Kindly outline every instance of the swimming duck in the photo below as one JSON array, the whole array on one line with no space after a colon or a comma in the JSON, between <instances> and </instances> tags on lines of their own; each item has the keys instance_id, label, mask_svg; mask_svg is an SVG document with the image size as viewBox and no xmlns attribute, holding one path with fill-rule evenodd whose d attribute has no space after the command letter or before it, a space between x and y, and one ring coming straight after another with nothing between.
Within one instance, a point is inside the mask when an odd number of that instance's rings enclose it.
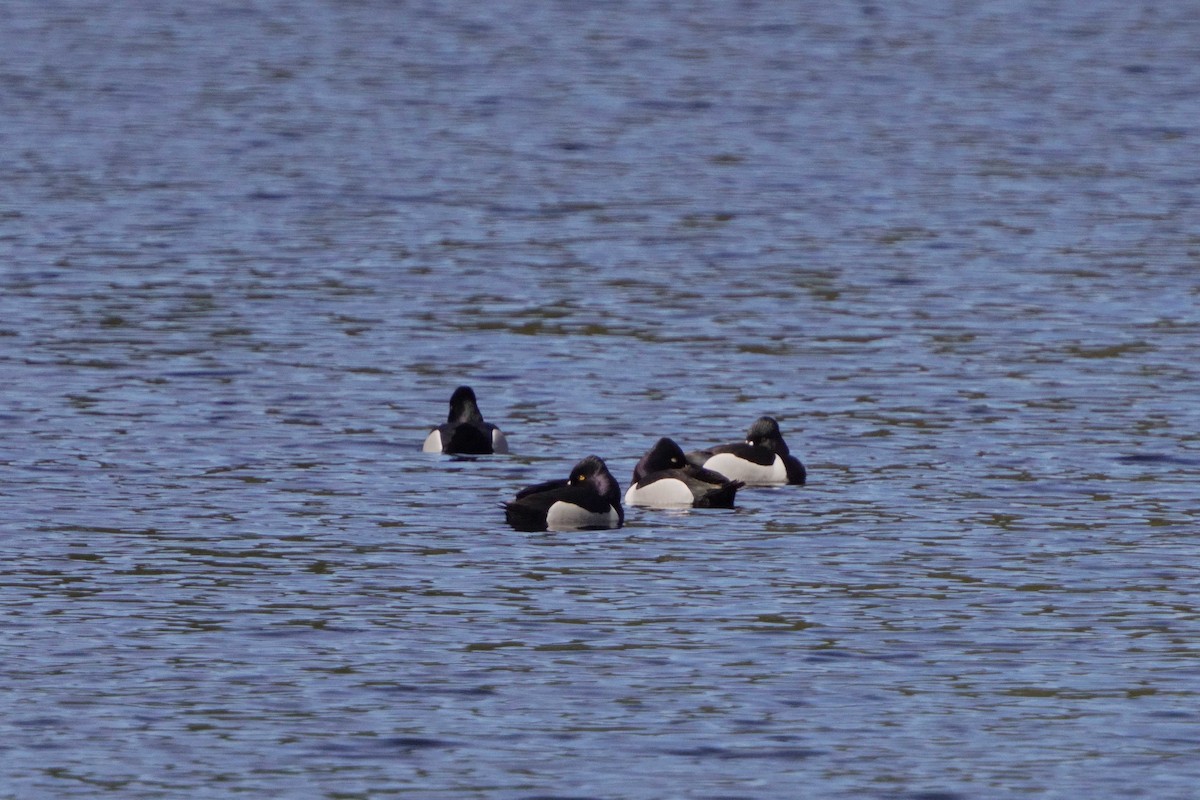
<instances>
[{"instance_id":1,"label":"swimming duck","mask_svg":"<svg viewBox=\"0 0 1200 800\"><path fill-rule=\"evenodd\" d=\"M672 439L663 437L639 460L634 470L632 481L625 495L626 504L667 508L694 507L701 508L732 508L737 490L746 484L739 480L731 480L716 472L688 462L680 446Z\"/></svg>"},{"instance_id":2,"label":"swimming duck","mask_svg":"<svg viewBox=\"0 0 1200 800\"><path fill-rule=\"evenodd\" d=\"M791 454L783 438L776 419L764 415L754 422L748 431L745 441L716 446L708 450L689 452L687 456L688 462L719 473L732 480L740 480L749 485L802 484L806 483L806 471L802 463Z\"/></svg>"},{"instance_id":3,"label":"swimming duck","mask_svg":"<svg viewBox=\"0 0 1200 800\"><path fill-rule=\"evenodd\" d=\"M512 501L505 503L507 523L518 530L529 531L620 528L623 524L624 516L618 483L608 470L603 460L592 454L580 461L572 470L569 478L549 481L522 489Z\"/></svg>"},{"instance_id":4,"label":"swimming duck","mask_svg":"<svg viewBox=\"0 0 1200 800\"><path fill-rule=\"evenodd\" d=\"M459 386L450 397L448 421L431 431L425 440L422 448L423 452L458 454L508 454L506 437L496 425L485 422L477 404L475 393L469 386Z\"/></svg>"}]
</instances>

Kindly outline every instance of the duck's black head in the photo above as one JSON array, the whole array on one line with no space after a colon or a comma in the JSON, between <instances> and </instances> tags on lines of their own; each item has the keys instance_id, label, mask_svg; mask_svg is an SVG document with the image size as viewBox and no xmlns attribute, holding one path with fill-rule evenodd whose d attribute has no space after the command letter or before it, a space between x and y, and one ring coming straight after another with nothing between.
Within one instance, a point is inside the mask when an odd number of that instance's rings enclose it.
<instances>
[{"instance_id":1,"label":"duck's black head","mask_svg":"<svg viewBox=\"0 0 1200 800\"><path fill-rule=\"evenodd\" d=\"M789 455L789 450L782 436L778 423L774 418L767 416L762 416L754 422L747 433L747 442L750 444L765 447L782 456Z\"/></svg>"},{"instance_id":2,"label":"duck's black head","mask_svg":"<svg viewBox=\"0 0 1200 800\"><path fill-rule=\"evenodd\" d=\"M589 455L576 464L571 473L569 480L570 485L591 484L600 495L612 501L619 506L620 494L619 486L602 459L594 455Z\"/></svg>"},{"instance_id":3,"label":"duck's black head","mask_svg":"<svg viewBox=\"0 0 1200 800\"><path fill-rule=\"evenodd\" d=\"M684 453L678 444L670 438L663 437L656 442L639 461L634 470L634 482L639 481L648 474L659 471L683 468L687 463Z\"/></svg>"},{"instance_id":4,"label":"duck's black head","mask_svg":"<svg viewBox=\"0 0 1200 800\"><path fill-rule=\"evenodd\" d=\"M455 390L450 399L450 410L447 422L454 423L466 422L473 423L483 423L483 417L478 407L475 394L469 386L460 386Z\"/></svg>"}]
</instances>

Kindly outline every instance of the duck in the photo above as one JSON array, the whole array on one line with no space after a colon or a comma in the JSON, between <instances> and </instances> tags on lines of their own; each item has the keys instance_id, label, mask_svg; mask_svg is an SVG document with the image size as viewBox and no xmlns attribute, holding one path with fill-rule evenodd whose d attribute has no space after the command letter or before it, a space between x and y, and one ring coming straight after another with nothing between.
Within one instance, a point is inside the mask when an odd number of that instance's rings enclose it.
<instances>
[{"instance_id":1,"label":"duck","mask_svg":"<svg viewBox=\"0 0 1200 800\"><path fill-rule=\"evenodd\" d=\"M625 523L619 485L599 456L589 455L575 465L568 478L553 480L531 486L519 491L514 499L505 503L506 521L515 529L525 531L596 529L620 528Z\"/></svg>"},{"instance_id":2,"label":"duck","mask_svg":"<svg viewBox=\"0 0 1200 800\"><path fill-rule=\"evenodd\" d=\"M762 416L751 425L744 441L720 445L707 450L688 452L687 457L689 463L714 471L731 480L739 480L748 485L781 485L786 484L803 485L806 481L806 471L799 459L792 455L782 436L777 420L769 416Z\"/></svg>"},{"instance_id":3,"label":"duck","mask_svg":"<svg viewBox=\"0 0 1200 800\"><path fill-rule=\"evenodd\" d=\"M485 454L508 454L508 445L505 435L497 426L485 421L479 409L474 391L468 386L459 386L452 395L449 402L450 409L447 422L433 429L426 438L422 447L422 452L476 455Z\"/></svg>"},{"instance_id":4,"label":"duck","mask_svg":"<svg viewBox=\"0 0 1200 800\"><path fill-rule=\"evenodd\" d=\"M672 439L663 436L652 446L635 466L631 483L624 497L626 504L662 508L733 508L736 491L746 484L740 480L732 480L719 473L688 462L682 448Z\"/></svg>"}]
</instances>

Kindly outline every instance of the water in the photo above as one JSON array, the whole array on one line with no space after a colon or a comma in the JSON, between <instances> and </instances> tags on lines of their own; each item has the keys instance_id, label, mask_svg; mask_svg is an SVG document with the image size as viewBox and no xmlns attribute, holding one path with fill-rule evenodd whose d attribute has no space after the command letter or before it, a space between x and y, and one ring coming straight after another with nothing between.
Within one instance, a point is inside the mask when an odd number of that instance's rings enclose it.
<instances>
[{"instance_id":1,"label":"water","mask_svg":"<svg viewBox=\"0 0 1200 800\"><path fill-rule=\"evenodd\" d=\"M1197 384L1199 23L1189 8L1103 2L1072 10L1029 3L664 6L503 2L480 7L305 0L238 7L188 3L8 3L0 13L0 381L0 488L6 557L0 567L3 797L851 797L855 798L1192 797L1198 778ZM774 414L811 473L808 487L743 490L737 511L629 512L621 531L528 535L505 527L500 503L523 485L561 475L586 453L602 454L624 487L639 455L661 434L696 448L737 437L760 413ZM417 452L459 382L474 385L486 416L507 430L514 455L460 462Z\"/></svg>"}]
</instances>

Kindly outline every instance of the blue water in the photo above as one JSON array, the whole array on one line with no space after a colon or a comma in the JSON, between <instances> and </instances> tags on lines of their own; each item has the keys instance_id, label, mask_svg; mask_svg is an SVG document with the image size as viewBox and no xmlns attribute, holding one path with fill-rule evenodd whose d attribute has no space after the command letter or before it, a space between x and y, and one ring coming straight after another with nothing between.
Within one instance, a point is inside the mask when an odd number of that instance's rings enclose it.
<instances>
[{"instance_id":1,"label":"blue water","mask_svg":"<svg viewBox=\"0 0 1200 800\"><path fill-rule=\"evenodd\" d=\"M0 9L0 531L0 798L454 797L493 798L1190 798L1200 777L1200 569L1197 565L1198 445L1200 18L1189 5L1099 2L1073 9L1032 3L778 4L406 3L267 0L257 4L13 2ZM624 488L637 458L663 434L692 449L736 438L761 414L773 414L811 474L808 486L742 490L736 511L628 511L622 530L526 535L505 526L501 503L524 485L561 476L587 453L602 455ZM418 452L457 384L473 385L485 415L506 430L514 454L464 462Z\"/></svg>"}]
</instances>

